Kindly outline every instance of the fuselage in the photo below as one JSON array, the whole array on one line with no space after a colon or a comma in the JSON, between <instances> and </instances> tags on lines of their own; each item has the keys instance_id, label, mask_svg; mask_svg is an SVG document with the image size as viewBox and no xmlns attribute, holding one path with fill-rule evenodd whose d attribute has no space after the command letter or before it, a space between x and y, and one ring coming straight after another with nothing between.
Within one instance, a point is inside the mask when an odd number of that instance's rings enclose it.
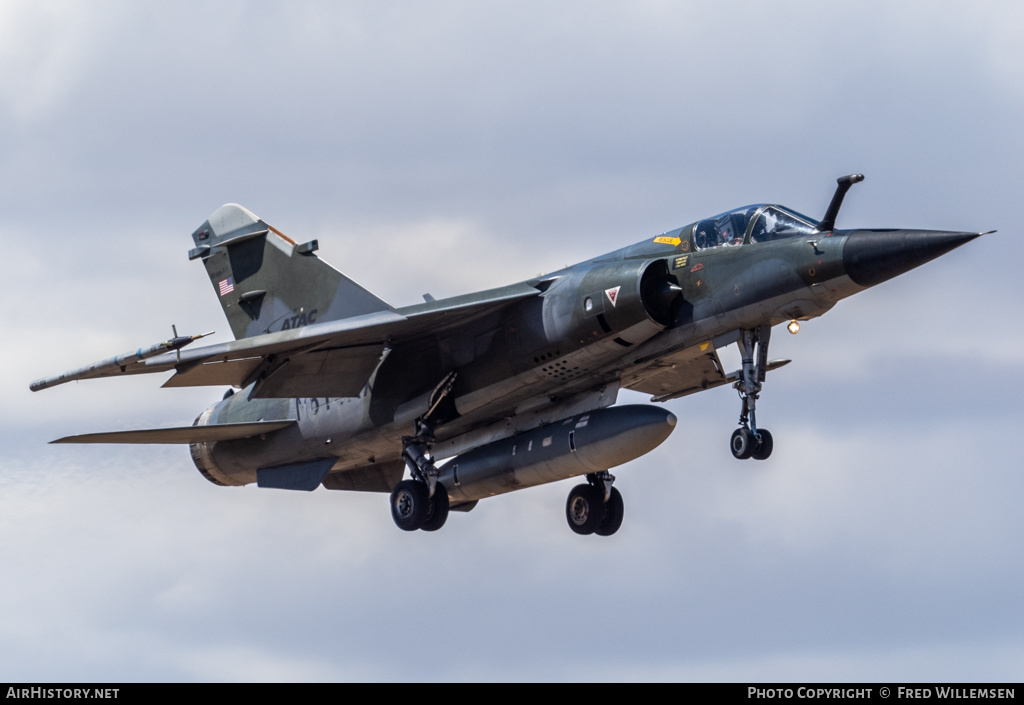
<instances>
[{"instance_id":1,"label":"fuselage","mask_svg":"<svg viewBox=\"0 0 1024 705\"><path fill-rule=\"evenodd\" d=\"M697 346L721 347L735 341L741 330L818 317L841 299L948 251L975 234L925 231L818 231L813 220L776 206L747 207L692 224L526 282L543 293L471 321L386 348L378 366L359 395L347 398L249 399L246 388L209 407L197 420L198 425L291 419L295 426L255 438L192 445L193 456L207 479L230 486L256 482L258 468L321 458L333 459L332 472L384 466L400 467L401 438L414 433L414 421L430 409L438 383L454 372L454 386L436 410L434 457L448 457L580 413L614 404L618 389L639 386L670 356ZM403 315L433 305L427 303L396 310Z\"/></svg>"}]
</instances>

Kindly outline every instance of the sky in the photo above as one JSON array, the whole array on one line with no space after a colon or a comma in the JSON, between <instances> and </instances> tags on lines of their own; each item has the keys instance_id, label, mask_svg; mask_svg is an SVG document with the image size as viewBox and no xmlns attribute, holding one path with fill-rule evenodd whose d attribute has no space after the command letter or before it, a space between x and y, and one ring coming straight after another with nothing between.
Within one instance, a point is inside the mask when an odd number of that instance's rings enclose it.
<instances>
[{"instance_id":1,"label":"sky","mask_svg":"<svg viewBox=\"0 0 1024 705\"><path fill-rule=\"evenodd\" d=\"M1019 204L1024 168L1024 9L1007 2L570 2L53 2L6 0L0 9L0 298L6 311L0 413L0 681L930 681L1020 681L1024 659L1024 476L1021 459L1024 327ZM186 424L221 396L221 389L161 389L162 376L80 382L32 394L28 382L181 333L231 334L202 266L187 260L191 232L222 204L237 201L298 241L318 238L322 257L395 306L513 283L744 204L775 201L820 218L841 174L867 175L848 195L838 226L1000 231L844 302L794 335L776 330L770 355L794 362L769 375L757 411L776 443L767 462L737 462L727 450L740 402L727 386L667 403L680 423L662 447L614 472L625 501L624 527L610 539L575 536L563 519L568 481L489 499L433 534L397 530L382 494L218 488L201 477L183 446L49 446L48 440L75 433ZM623 391L619 403L643 403L646 397Z\"/></svg>"}]
</instances>

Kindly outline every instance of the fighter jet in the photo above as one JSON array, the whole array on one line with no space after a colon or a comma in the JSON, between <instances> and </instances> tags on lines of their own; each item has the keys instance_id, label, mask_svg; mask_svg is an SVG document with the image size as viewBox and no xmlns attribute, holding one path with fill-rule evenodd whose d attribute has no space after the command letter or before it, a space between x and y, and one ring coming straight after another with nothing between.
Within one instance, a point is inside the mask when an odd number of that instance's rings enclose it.
<instances>
[{"instance_id":1,"label":"fighter jet","mask_svg":"<svg viewBox=\"0 0 1024 705\"><path fill-rule=\"evenodd\" d=\"M835 194L821 221L772 203L751 205L716 215L540 277L486 291L395 308L317 257L318 241L298 243L238 204L222 205L193 234L189 259L202 261L236 340L204 347L188 347L202 335L180 336L30 384L33 392L72 380L173 371L163 387L228 386L228 391L189 426L68 436L53 443L188 443L197 470L212 483L310 491L318 488L389 493L393 522L405 531L441 529L452 511L470 511L483 498L578 476L587 478L569 492L565 512L570 529L579 534L613 535L621 526L625 506L610 471L651 451L670 436L677 417L659 405L615 405L621 388L647 393L654 404L727 384L738 390L742 410L728 443L734 458L764 460L773 453L773 435L756 421L756 405L768 372L788 362L767 357L772 327L785 323L795 333L800 322L822 315L841 300L925 263L977 237L981 233L899 229L839 231L834 225L846 192L862 175L840 177ZM716 351L735 342L741 353L741 369L725 370Z\"/></svg>"}]
</instances>

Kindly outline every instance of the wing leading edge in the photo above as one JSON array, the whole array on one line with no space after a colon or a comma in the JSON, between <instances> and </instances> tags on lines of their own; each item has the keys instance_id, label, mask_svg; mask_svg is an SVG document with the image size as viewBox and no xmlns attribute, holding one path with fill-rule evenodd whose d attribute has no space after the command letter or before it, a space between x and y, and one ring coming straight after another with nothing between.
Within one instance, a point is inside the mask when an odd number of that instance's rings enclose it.
<instances>
[{"instance_id":1,"label":"wing leading edge","mask_svg":"<svg viewBox=\"0 0 1024 705\"><path fill-rule=\"evenodd\" d=\"M50 442L54 444L187 444L244 439L283 429L296 424L293 420L220 424L209 426L192 426L96 433L68 436Z\"/></svg>"},{"instance_id":2,"label":"wing leading edge","mask_svg":"<svg viewBox=\"0 0 1024 705\"><path fill-rule=\"evenodd\" d=\"M538 296L541 291L527 284L517 284L476 294L429 302L396 310L383 311L192 349L164 352L160 344L121 355L52 377L37 380L29 386L34 392L71 381L134 374L176 372L163 386L247 386L256 381L253 397L356 396L375 368L386 345L393 342L402 342L457 326L527 298Z\"/></svg>"},{"instance_id":3,"label":"wing leading edge","mask_svg":"<svg viewBox=\"0 0 1024 705\"><path fill-rule=\"evenodd\" d=\"M633 375L623 379L623 387L652 395L651 401L662 402L688 395L704 390L735 382L741 377L741 371L725 372L713 341L707 341L695 346L690 346L660 357ZM788 364L790 360L772 360L766 364L766 371L771 371Z\"/></svg>"}]
</instances>

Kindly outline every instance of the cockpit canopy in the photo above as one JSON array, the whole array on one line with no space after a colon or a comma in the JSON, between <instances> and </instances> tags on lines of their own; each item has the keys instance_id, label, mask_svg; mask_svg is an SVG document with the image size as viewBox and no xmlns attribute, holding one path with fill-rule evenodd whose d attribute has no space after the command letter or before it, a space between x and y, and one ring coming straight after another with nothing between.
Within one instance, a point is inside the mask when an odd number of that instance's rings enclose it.
<instances>
[{"instance_id":1,"label":"cockpit canopy","mask_svg":"<svg viewBox=\"0 0 1024 705\"><path fill-rule=\"evenodd\" d=\"M788 209L775 205L758 204L740 208L697 222L694 231L694 243L697 250L740 245L746 242L767 242L781 239L819 234L816 229L818 221Z\"/></svg>"}]
</instances>

